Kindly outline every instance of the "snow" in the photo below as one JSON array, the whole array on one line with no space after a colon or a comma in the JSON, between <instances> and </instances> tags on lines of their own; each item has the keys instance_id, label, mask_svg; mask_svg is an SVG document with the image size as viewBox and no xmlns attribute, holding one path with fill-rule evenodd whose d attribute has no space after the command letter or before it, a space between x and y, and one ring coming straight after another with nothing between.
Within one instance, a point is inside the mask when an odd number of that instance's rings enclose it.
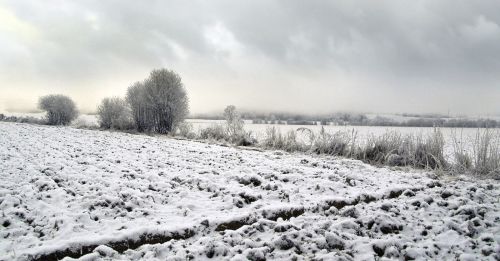
<instances>
[{"instance_id":1,"label":"snow","mask_svg":"<svg viewBox=\"0 0 500 261\"><path fill-rule=\"evenodd\" d=\"M495 180L475 180L464 176L436 178L434 174L422 171L380 168L347 159L270 151L261 152L164 137L0 122L0 260L30 260L50 257L89 260L104 258L123 260L178 260L195 259L262 260L266 259L287 260L294 257L299 260L318 259L332 260L415 259L470 259L493 260L500 258L500 185Z\"/></svg>"}]
</instances>

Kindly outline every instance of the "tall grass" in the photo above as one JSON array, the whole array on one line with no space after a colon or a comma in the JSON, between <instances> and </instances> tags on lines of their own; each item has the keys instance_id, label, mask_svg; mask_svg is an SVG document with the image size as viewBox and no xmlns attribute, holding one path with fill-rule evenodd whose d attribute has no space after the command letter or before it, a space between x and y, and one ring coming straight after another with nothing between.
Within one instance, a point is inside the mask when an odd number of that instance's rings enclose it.
<instances>
[{"instance_id":1,"label":"tall grass","mask_svg":"<svg viewBox=\"0 0 500 261\"><path fill-rule=\"evenodd\" d=\"M496 174L500 174L500 136L498 130L488 129L483 129L477 131L473 145L472 152L473 150L472 163L473 174L481 176L490 176Z\"/></svg>"},{"instance_id":2,"label":"tall grass","mask_svg":"<svg viewBox=\"0 0 500 261\"><path fill-rule=\"evenodd\" d=\"M388 132L380 136L370 135L367 140L362 146L359 153L356 158L369 163L376 164L383 164L387 162L391 157L391 161L395 163L392 165L406 165L406 159L407 145L412 145L406 143L400 133L394 132ZM397 159L390 155L398 155ZM397 160L398 164L395 164Z\"/></svg>"},{"instance_id":3,"label":"tall grass","mask_svg":"<svg viewBox=\"0 0 500 261\"><path fill-rule=\"evenodd\" d=\"M451 135L453 148L453 170L458 173L465 173L470 170L471 170L473 165L472 160L472 156L467 147L466 146L467 142L463 135L463 131L462 128L458 134L456 130L453 130Z\"/></svg>"},{"instance_id":4,"label":"tall grass","mask_svg":"<svg viewBox=\"0 0 500 261\"><path fill-rule=\"evenodd\" d=\"M289 152L302 151L306 151L307 145L297 139L297 135L296 131L292 130L283 135L280 130L273 126L274 127L268 127L265 134L264 138L261 143L261 146L268 148L282 150Z\"/></svg>"},{"instance_id":5,"label":"tall grass","mask_svg":"<svg viewBox=\"0 0 500 261\"><path fill-rule=\"evenodd\" d=\"M500 176L500 133L498 129L487 129L478 129L472 140L468 142L468 138L464 138L462 131L459 133L453 132L452 136L454 152L452 170L458 173L469 173L476 176L485 177Z\"/></svg>"},{"instance_id":6,"label":"tall grass","mask_svg":"<svg viewBox=\"0 0 500 261\"><path fill-rule=\"evenodd\" d=\"M432 132L426 135L414 134L403 135L395 130L379 136L371 135L364 141L357 140L357 131L341 131L333 133L327 133L323 127L318 134L309 129L303 128L283 134L275 127L269 127L260 145L265 148L282 150L290 152L298 151L351 158L375 165L404 166L422 169L444 170L450 173L467 173L483 177L489 177L495 175L500 175L500 136L498 130L488 129L479 129L470 147L465 146L471 140L464 140L463 136L457 137L456 133L452 134L452 139L454 152L452 159L446 159L445 154L445 140L440 128L434 128ZM301 133L303 137L298 137L297 133Z\"/></svg>"},{"instance_id":7,"label":"tall grass","mask_svg":"<svg viewBox=\"0 0 500 261\"><path fill-rule=\"evenodd\" d=\"M444 155L444 139L440 130L436 128L434 131L426 136L418 135L403 135L394 131L386 133L380 136L370 136L358 154L354 154L356 158L368 163L375 164L395 166L409 166L417 168L432 169L444 169L447 165Z\"/></svg>"},{"instance_id":8,"label":"tall grass","mask_svg":"<svg viewBox=\"0 0 500 261\"><path fill-rule=\"evenodd\" d=\"M314 141L312 142L313 146L311 148L314 153L319 154L326 154L336 156L342 156L346 157L355 156L357 152L356 142L357 132L353 131L352 133L339 131L332 134L326 132L323 126L317 136L313 136Z\"/></svg>"},{"instance_id":9,"label":"tall grass","mask_svg":"<svg viewBox=\"0 0 500 261\"><path fill-rule=\"evenodd\" d=\"M192 132L192 127L185 129L179 128L176 134L185 137L189 139L195 139L210 140L229 143L239 146L249 146L254 145L258 142L253 136L251 132L244 131L243 129L239 132L236 133L228 131L228 129L225 125L219 124L213 124L208 127L200 130L199 130L198 134Z\"/></svg>"},{"instance_id":10,"label":"tall grass","mask_svg":"<svg viewBox=\"0 0 500 261\"><path fill-rule=\"evenodd\" d=\"M444 147L445 145L444 138L440 129L438 128L434 128L433 132L424 139L417 137L416 145L414 153L413 166L421 168L441 169L445 169L449 166L444 157Z\"/></svg>"},{"instance_id":11,"label":"tall grass","mask_svg":"<svg viewBox=\"0 0 500 261\"><path fill-rule=\"evenodd\" d=\"M200 130L199 137L202 139L210 140L223 141L229 141L229 136L226 132L226 130L223 125L217 124L213 124L208 127L204 129Z\"/></svg>"}]
</instances>

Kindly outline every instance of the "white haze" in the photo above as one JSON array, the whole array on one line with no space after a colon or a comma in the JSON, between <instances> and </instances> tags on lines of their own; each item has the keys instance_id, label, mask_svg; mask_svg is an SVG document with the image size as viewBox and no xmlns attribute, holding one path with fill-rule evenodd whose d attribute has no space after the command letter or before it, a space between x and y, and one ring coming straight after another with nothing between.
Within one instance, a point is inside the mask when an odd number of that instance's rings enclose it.
<instances>
[{"instance_id":1,"label":"white haze","mask_svg":"<svg viewBox=\"0 0 500 261\"><path fill-rule=\"evenodd\" d=\"M124 95L127 87L136 81L144 79L153 68L167 67L176 71L182 76L190 98L191 112L200 113L221 110L226 104L234 104L243 109L311 113L323 113L335 111L396 112L432 112L460 114L499 114L500 83L500 1L494 1L318 1L232 1L228 0L206 1L96 1L6 1L0 2L0 110L34 110L39 96L51 93L69 94L83 111L94 111L97 104L103 97Z\"/></svg>"}]
</instances>

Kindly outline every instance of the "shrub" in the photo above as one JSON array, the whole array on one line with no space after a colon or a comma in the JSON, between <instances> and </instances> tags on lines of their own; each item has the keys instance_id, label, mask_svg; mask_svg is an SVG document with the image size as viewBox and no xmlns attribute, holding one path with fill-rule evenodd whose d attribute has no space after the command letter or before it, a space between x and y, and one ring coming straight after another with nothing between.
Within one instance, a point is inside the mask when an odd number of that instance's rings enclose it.
<instances>
[{"instance_id":1,"label":"shrub","mask_svg":"<svg viewBox=\"0 0 500 261\"><path fill-rule=\"evenodd\" d=\"M226 126L225 140L234 144L238 146L248 146L253 145L257 143L256 139L252 137L252 133L244 131L244 122L241 117L241 116L237 111L235 105L230 105L225 108L223 116L226 122L225 128Z\"/></svg>"},{"instance_id":2,"label":"shrub","mask_svg":"<svg viewBox=\"0 0 500 261\"><path fill-rule=\"evenodd\" d=\"M228 139L227 134L225 129L222 125L218 124L214 124L204 129L200 130L200 138L203 139L207 139L221 141L228 141Z\"/></svg>"},{"instance_id":3,"label":"shrub","mask_svg":"<svg viewBox=\"0 0 500 261\"><path fill-rule=\"evenodd\" d=\"M100 126L98 126L94 123L82 117L80 117L78 118L72 122L72 126L75 128L82 129L96 129Z\"/></svg>"},{"instance_id":4,"label":"shrub","mask_svg":"<svg viewBox=\"0 0 500 261\"><path fill-rule=\"evenodd\" d=\"M233 139L233 143L238 146L250 146L254 145L258 143L257 139L256 139L253 137L251 132L245 132L241 135L240 135Z\"/></svg>"},{"instance_id":5,"label":"shrub","mask_svg":"<svg viewBox=\"0 0 500 261\"><path fill-rule=\"evenodd\" d=\"M43 119L35 118L37 117L28 116L26 117L18 117L16 122L23 123L35 124L42 125L47 124L47 121Z\"/></svg>"},{"instance_id":6,"label":"shrub","mask_svg":"<svg viewBox=\"0 0 500 261\"><path fill-rule=\"evenodd\" d=\"M244 123L239 114L236 110L236 108L234 105L230 105L225 108L224 113L224 118L226 121L226 125L227 133L230 139L233 141L240 138L244 133Z\"/></svg>"},{"instance_id":7,"label":"shrub","mask_svg":"<svg viewBox=\"0 0 500 261\"><path fill-rule=\"evenodd\" d=\"M76 118L78 114L75 104L69 97L62 95L48 95L40 98L38 107L42 110L47 111L46 120L49 125L66 125Z\"/></svg>"},{"instance_id":8,"label":"shrub","mask_svg":"<svg viewBox=\"0 0 500 261\"><path fill-rule=\"evenodd\" d=\"M177 135L190 139L192 139L196 138L196 134L193 131L193 127L191 123L185 122L181 122L177 127Z\"/></svg>"},{"instance_id":9,"label":"shrub","mask_svg":"<svg viewBox=\"0 0 500 261\"><path fill-rule=\"evenodd\" d=\"M130 109L127 105L126 101L120 98L115 97L113 98L107 98L103 99L101 103L98 107L98 116L99 124L101 128L110 129L124 130L131 129L134 127L132 120Z\"/></svg>"},{"instance_id":10,"label":"shrub","mask_svg":"<svg viewBox=\"0 0 500 261\"><path fill-rule=\"evenodd\" d=\"M262 143L264 147L271 148L282 148L284 143L283 138L281 132L278 131L276 127L272 126L273 127L267 127L266 130L264 138Z\"/></svg>"},{"instance_id":11,"label":"shrub","mask_svg":"<svg viewBox=\"0 0 500 261\"><path fill-rule=\"evenodd\" d=\"M17 120L18 120L16 116L6 116L4 119L4 121L11 122L17 122Z\"/></svg>"}]
</instances>

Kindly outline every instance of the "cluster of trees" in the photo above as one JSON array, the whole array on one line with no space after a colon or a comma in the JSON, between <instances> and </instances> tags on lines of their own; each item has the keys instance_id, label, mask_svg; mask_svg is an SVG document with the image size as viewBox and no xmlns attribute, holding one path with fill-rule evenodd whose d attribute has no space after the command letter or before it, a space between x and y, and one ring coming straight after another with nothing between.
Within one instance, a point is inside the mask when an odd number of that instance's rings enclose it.
<instances>
[{"instance_id":1,"label":"cluster of trees","mask_svg":"<svg viewBox=\"0 0 500 261\"><path fill-rule=\"evenodd\" d=\"M101 128L110 129L126 130L135 129L141 132L155 132L163 134L169 133L175 130L188 114L189 110L188 105L188 97L180 76L172 70L164 69L156 69L151 72L148 78L141 82L137 82L128 88L125 99L115 97L103 99L97 109L99 124ZM31 118L7 117L2 114L0 120L13 121L23 121L53 125L69 125L78 115L78 111L75 104L72 99L67 96L58 94L44 96L39 99L38 108L46 112L46 116L42 123Z\"/></svg>"},{"instance_id":2,"label":"cluster of trees","mask_svg":"<svg viewBox=\"0 0 500 261\"><path fill-rule=\"evenodd\" d=\"M163 134L172 132L185 118L189 113L188 98L184 86L179 75L173 71L166 69L158 69L152 71L147 79L141 82L137 82L128 88L127 92L126 99L116 98L104 98L98 108L99 125L103 128L127 129L134 128L141 132L155 132Z\"/></svg>"}]
</instances>

